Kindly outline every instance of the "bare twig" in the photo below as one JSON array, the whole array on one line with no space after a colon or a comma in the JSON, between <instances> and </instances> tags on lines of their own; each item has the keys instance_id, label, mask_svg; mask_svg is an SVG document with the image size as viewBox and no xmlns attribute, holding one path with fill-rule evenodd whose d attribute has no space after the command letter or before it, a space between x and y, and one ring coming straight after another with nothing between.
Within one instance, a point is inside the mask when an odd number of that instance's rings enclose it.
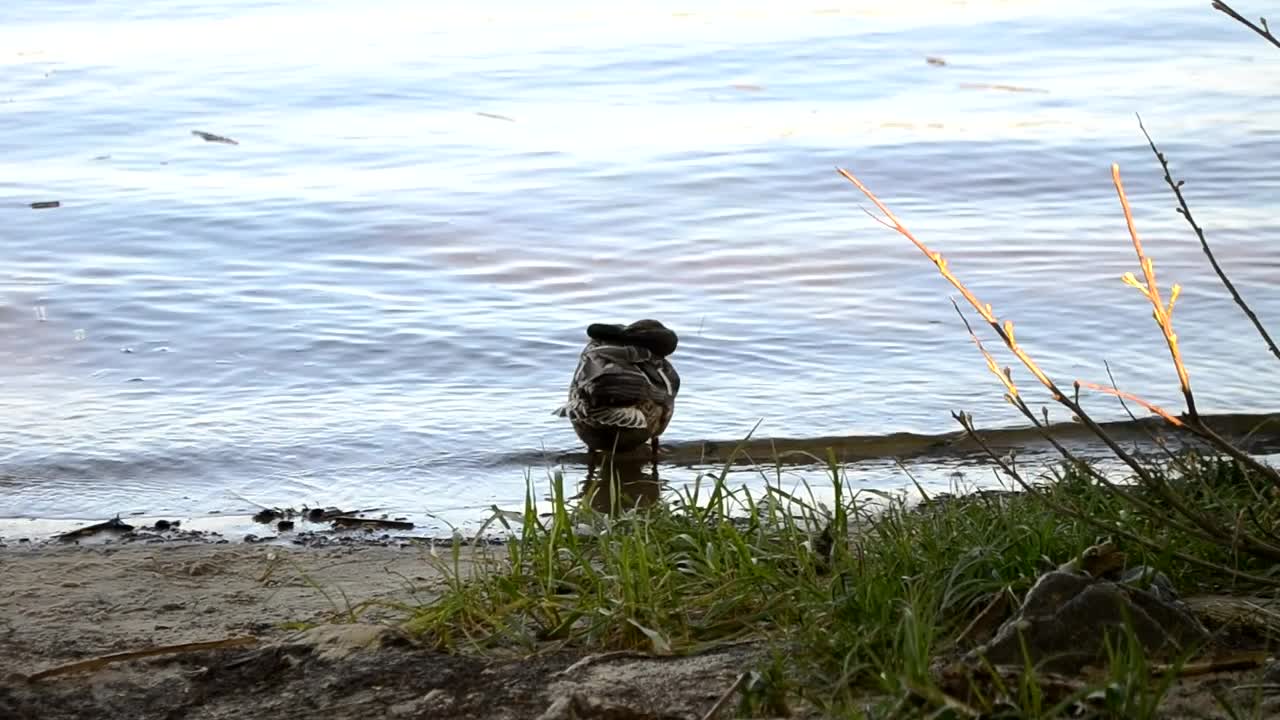
<instances>
[{"instance_id":1,"label":"bare twig","mask_svg":"<svg viewBox=\"0 0 1280 720\"><path fill-rule=\"evenodd\" d=\"M1154 491L1177 514L1194 523L1218 542L1223 542L1264 558L1280 561L1280 548L1248 534L1240 534L1188 506L1180 496L1136 458L1119 445L1083 408L1078 401L1067 396L1015 340L1012 321L1000 322L990 305L981 302L949 269L945 258L916 238L911 232L864 184L848 171L837 168L838 172L858 188L883 214L895 231L907 238L933 262L942 276L951 283L990 326L1028 370L1049 390L1053 399L1067 408L1124 463L1133 471L1143 485ZM1175 285L1168 306L1164 304L1157 291L1152 263L1141 251L1141 243L1132 224L1132 218L1119 181L1118 166L1113 166L1113 176L1120 194L1133 239L1147 279L1146 287L1128 275L1132 285L1143 290L1157 309L1157 319L1164 318L1162 326L1184 383L1184 391L1190 406L1193 400L1177 346L1177 339L1168 320L1179 291ZM1225 446L1224 451L1235 453L1275 474L1275 470L1259 463L1197 422L1196 433Z\"/></svg>"},{"instance_id":2,"label":"bare twig","mask_svg":"<svg viewBox=\"0 0 1280 720\"><path fill-rule=\"evenodd\" d=\"M113 663L161 655L239 647L256 644L259 639L249 636L243 636L211 641L152 647L139 650L117 653L78 661L44 670L28 676L28 680L35 681L76 672L97 670Z\"/></svg>"},{"instance_id":3,"label":"bare twig","mask_svg":"<svg viewBox=\"0 0 1280 720\"><path fill-rule=\"evenodd\" d=\"M968 434L996 464L1002 472L1020 486L1026 493L1038 495L1052 508L1079 521L1105 532L1139 544L1159 553L1166 553L1187 563L1216 572L1221 572L1263 586L1280 588L1280 578L1256 575L1238 570L1234 568L1205 560L1171 548L1162 543L1126 529L1121 526L1109 524L1092 515L1084 513L1050 498L1024 478L997 453L980 435L972 423L972 418L965 413L952 412L952 415Z\"/></svg>"},{"instance_id":4,"label":"bare twig","mask_svg":"<svg viewBox=\"0 0 1280 720\"><path fill-rule=\"evenodd\" d=\"M976 335L964 314L953 300L953 305L972 340L986 360L988 368L1005 386L1008 391L1005 398L1030 421L1042 437L1074 467L1083 472L1134 507L1153 516L1165 513L1149 502L1114 482L1101 472L1075 455L1054 437L1045 423L1040 421L1018 392L1009 368L998 368L994 358ZM1166 522L1170 527L1207 542L1216 543L1221 541L1221 536L1202 529L1214 523L1198 513L1187 518L1194 524L1187 524L1175 516L1166 516ZM1156 491L1163 497L1172 493L1163 483Z\"/></svg>"},{"instance_id":5,"label":"bare twig","mask_svg":"<svg viewBox=\"0 0 1280 720\"><path fill-rule=\"evenodd\" d=\"M1149 671L1152 676L1161 676L1167 673L1172 672L1183 678L1222 672L1251 669L1264 666L1271 658L1271 654L1263 651L1254 651L1221 658L1215 658L1205 661L1179 665L1175 664L1156 663L1150 666Z\"/></svg>"},{"instance_id":6,"label":"bare twig","mask_svg":"<svg viewBox=\"0 0 1280 720\"><path fill-rule=\"evenodd\" d=\"M1152 443L1160 448L1171 461L1176 459L1175 453L1169 448L1167 443L1164 438L1149 428L1144 428L1145 433ZM1116 399L1132 422L1139 423L1138 419L1126 402L1124 397L1118 395ZM1111 388L1119 388L1119 384L1116 379L1107 360L1103 359L1103 363Z\"/></svg>"},{"instance_id":7,"label":"bare twig","mask_svg":"<svg viewBox=\"0 0 1280 720\"><path fill-rule=\"evenodd\" d=\"M1081 381L1080 386L1114 396L1122 400L1127 399L1139 405L1154 414L1158 415L1171 424L1178 427L1185 427L1184 423L1164 409L1133 394L1113 387L1085 381Z\"/></svg>"},{"instance_id":8,"label":"bare twig","mask_svg":"<svg viewBox=\"0 0 1280 720\"><path fill-rule=\"evenodd\" d=\"M1117 396L1118 402L1132 422L1138 423L1138 419L1125 402L1125 398L1121 396ZM1119 384L1116 380L1112 372L1108 361L1104 357L1103 364L1112 388L1118 388Z\"/></svg>"},{"instance_id":9,"label":"bare twig","mask_svg":"<svg viewBox=\"0 0 1280 720\"><path fill-rule=\"evenodd\" d=\"M1213 8L1229 16L1249 28L1262 37L1266 39L1278 48L1280 48L1280 40L1269 29L1266 18L1260 17L1260 26L1252 22L1237 12L1225 3L1220 0L1215 0L1212 4Z\"/></svg>"},{"instance_id":10,"label":"bare twig","mask_svg":"<svg viewBox=\"0 0 1280 720\"><path fill-rule=\"evenodd\" d=\"M1180 286L1176 284L1171 288L1168 304L1164 304L1156 282L1153 263L1145 254L1137 231L1123 186L1118 165L1113 163L1112 168L1113 183L1118 194L1129 230L1145 279L1145 284L1134 277L1132 273L1125 273L1124 282L1140 290L1153 305L1153 316L1163 333L1178 375L1182 391L1187 404L1187 422L1185 426L1197 435L1213 444L1216 448L1258 472L1280 483L1280 472L1236 447L1210 428L1199 415L1196 409L1187 371L1183 362L1177 336L1172 324L1172 314L1176 300L1180 293Z\"/></svg>"},{"instance_id":11,"label":"bare twig","mask_svg":"<svg viewBox=\"0 0 1280 720\"><path fill-rule=\"evenodd\" d=\"M1164 437L1158 434L1153 429L1143 426L1144 432L1154 445L1161 449L1170 462L1178 462L1177 456L1169 447ZM1123 396L1117 395L1117 401L1124 410L1127 416L1136 424L1141 425L1134 413L1129 407ZM1108 362L1104 358L1103 363L1111 388L1120 388Z\"/></svg>"},{"instance_id":12,"label":"bare twig","mask_svg":"<svg viewBox=\"0 0 1280 720\"><path fill-rule=\"evenodd\" d=\"M953 298L952 301L953 307L959 316L967 331L973 343L984 357L988 370L1004 384L1008 393L1010 402L1021 396L1012 378L1012 373L1009 367L1000 368L993 355L989 352L973 330L964 314Z\"/></svg>"},{"instance_id":13,"label":"bare twig","mask_svg":"<svg viewBox=\"0 0 1280 720\"><path fill-rule=\"evenodd\" d=\"M1180 286L1176 284L1171 288L1169 302L1165 305L1156 284L1153 263L1143 250L1123 186L1118 165L1112 163L1113 182L1119 197L1131 237L1145 277L1145 284L1137 280L1132 273L1125 273L1124 282L1136 288L1146 296L1153 306L1153 316L1163 333L1178 375L1181 388L1187 404L1187 422L1186 427L1221 451L1258 472L1280 483L1280 472L1236 447L1210 428L1199 415L1196 409L1187 371L1183 362L1177 336L1172 324L1172 314L1176 300L1180 293Z\"/></svg>"},{"instance_id":14,"label":"bare twig","mask_svg":"<svg viewBox=\"0 0 1280 720\"><path fill-rule=\"evenodd\" d=\"M747 682L749 678L749 673L744 672L739 674L733 683L721 694L717 700L702 717L702 720L714 720L720 713L730 702L734 696Z\"/></svg>"},{"instance_id":15,"label":"bare twig","mask_svg":"<svg viewBox=\"0 0 1280 720\"><path fill-rule=\"evenodd\" d=\"M1135 251L1144 276L1145 284L1137 280L1132 273L1126 273L1123 278L1125 283L1140 290L1153 306L1153 315L1163 333L1178 375L1181 388L1187 404L1187 411L1193 418L1198 417L1188 374L1182 359L1177 337L1172 325L1172 313L1182 287L1176 283L1171 287L1168 305L1164 303L1157 284L1153 261L1144 252L1123 185L1118 164L1113 163L1111 167L1113 183L1117 192Z\"/></svg>"},{"instance_id":16,"label":"bare twig","mask_svg":"<svg viewBox=\"0 0 1280 720\"><path fill-rule=\"evenodd\" d=\"M1254 312L1245 301L1219 265L1206 239L1205 233L1195 220L1181 189L1183 181L1176 181L1172 178L1167 158L1157 147L1144 125L1139 114L1138 119L1140 128L1147 140L1152 151L1162 166L1165 181L1174 193L1179 205L1178 212L1189 224L1199 239L1203 252L1207 257L1214 271L1227 289L1235 302L1245 313L1265 342L1269 350L1276 358L1280 360L1280 350L1270 336Z\"/></svg>"}]
</instances>

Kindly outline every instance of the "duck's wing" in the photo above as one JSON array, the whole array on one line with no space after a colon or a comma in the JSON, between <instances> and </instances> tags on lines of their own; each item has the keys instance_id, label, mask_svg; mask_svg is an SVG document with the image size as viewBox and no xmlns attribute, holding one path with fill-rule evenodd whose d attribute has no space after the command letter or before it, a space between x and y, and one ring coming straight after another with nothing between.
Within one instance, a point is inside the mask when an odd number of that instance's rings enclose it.
<instances>
[{"instance_id":1,"label":"duck's wing","mask_svg":"<svg viewBox=\"0 0 1280 720\"><path fill-rule=\"evenodd\" d=\"M595 409L579 419L591 425L627 429L644 429L648 427L648 419L640 409L634 406L612 407Z\"/></svg>"},{"instance_id":2,"label":"duck's wing","mask_svg":"<svg viewBox=\"0 0 1280 720\"><path fill-rule=\"evenodd\" d=\"M582 355L571 387L568 402L562 407L563 415L576 422L627 428L642 428L647 426L647 419L636 406L646 401L669 402L673 396L671 383L661 365L662 360L643 348L631 346L601 345L589 346Z\"/></svg>"},{"instance_id":3,"label":"duck's wing","mask_svg":"<svg viewBox=\"0 0 1280 720\"><path fill-rule=\"evenodd\" d=\"M637 366L646 376L655 388L660 388L663 392L662 396L674 400L680 389L680 378L673 365L664 357L654 357L650 361L642 363Z\"/></svg>"}]
</instances>

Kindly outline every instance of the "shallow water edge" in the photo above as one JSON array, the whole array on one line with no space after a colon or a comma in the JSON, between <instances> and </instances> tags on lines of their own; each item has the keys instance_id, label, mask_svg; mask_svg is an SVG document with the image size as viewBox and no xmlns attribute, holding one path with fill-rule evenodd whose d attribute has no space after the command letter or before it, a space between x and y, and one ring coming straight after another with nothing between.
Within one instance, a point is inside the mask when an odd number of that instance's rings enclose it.
<instances>
[{"instance_id":1,"label":"shallow water edge","mask_svg":"<svg viewBox=\"0 0 1280 720\"><path fill-rule=\"evenodd\" d=\"M926 492L960 492L993 485L987 474L996 471L986 454L964 431L931 435L906 432L875 436L839 436L804 438L747 438L737 441L683 441L664 445L656 478L646 449L619 458L613 468L629 496L650 504L724 471L730 484L762 493L769 487L801 488L819 503L832 500L831 466L834 462L847 486L907 492L918 483ZM254 520L266 506L239 505L193 513L130 512L121 518L144 532L128 542L239 542L308 545L410 543L424 540L449 541L457 534L468 538L483 530L487 541L499 541L503 534L490 521L498 513L509 514L508 522L518 522L521 500L436 513L422 508L361 506L346 513L412 522L412 529L377 527L336 528L326 522L307 522L305 508L285 530L278 527L275 518ZM586 452L569 451L549 459L545 453L519 452L494 456L493 465L524 472L540 509L548 503L552 476L562 472L566 491L579 501L594 487L586 478ZM1205 415L1205 424L1230 441L1262 458L1280 452L1280 413ZM982 437L995 453L1016 453L1022 467L1046 470L1060 459L1040 429L1022 426L981 430ZM57 536L107 518L0 517L0 547L55 542ZM1158 417L1099 423L1112 439L1140 453L1156 451L1158 441L1175 450L1189 441ZM1082 459L1097 463L1106 471L1124 475L1124 470L1101 442L1081 423L1055 423L1046 429L1055 440ZM101 533L76 541L88 544L115 543L116 534ZM156 522L171 523L176 520L182 529L172 533L152 532ZM608 510L607 493L590 497L594 508ZM545 469L547 477L543 479L533 468Z\"/></svg>"}]
</instances>

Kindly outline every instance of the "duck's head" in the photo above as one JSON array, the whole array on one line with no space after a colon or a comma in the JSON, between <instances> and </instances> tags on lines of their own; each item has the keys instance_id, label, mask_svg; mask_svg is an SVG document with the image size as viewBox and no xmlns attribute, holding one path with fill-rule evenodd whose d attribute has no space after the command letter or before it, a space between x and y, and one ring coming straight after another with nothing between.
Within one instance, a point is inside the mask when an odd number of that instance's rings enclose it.
<instances>
[{"instance_id":1,"label":"duck's head","mask_svg":"<svg viewBox=\"0 0 1280 720\"><path fill-rule=\"evenodd\" d=\"M597 341L642 347L662 357L673 354L678 344L677 334L658 321L651 319L643 319L628 325L595 323L588 326L587 336Z\"/></svg>"}]
</instances>

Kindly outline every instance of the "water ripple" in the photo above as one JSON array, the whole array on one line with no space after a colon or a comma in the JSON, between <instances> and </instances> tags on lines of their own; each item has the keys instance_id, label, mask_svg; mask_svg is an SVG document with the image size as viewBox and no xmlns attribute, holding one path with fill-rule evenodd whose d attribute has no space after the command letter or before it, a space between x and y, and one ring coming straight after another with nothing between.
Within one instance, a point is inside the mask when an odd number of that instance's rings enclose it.
<instances>
[{"instance_id":1,"label":"water ripple","mask_svg":"<svg viewBox=\"0 0 1280 720\"><path fill-rule=\"evenodd\" d=\"M50 3L0 28L0 207L7 230L0 266L0 403L11 428L0 444L0 478L7 478L0 516L102 514L125 508L182 510L302 501L466 511L523 498L525 473L510 452L540 469L579 443L553 409L561 402L588 322L659 317L682 334L676 361L686 385L668 438L675 443L739 438L758 421L761 438L950 431L950 410L967 409L992 425L1013 420L946 300L953 292L911 245L865 216L866 204L833 168L853 168L983 297L1017 322L1021 341L1057 376L1101 380L1108 360L1123 386L1177 407L1177 388L1142 300L1118 278L1136 268L1107 168L1120 162L1136 216L1165 283L1182 282L1179 335L1206 411L1271 411L1276 368L1206 266L1197 242L1178 217L1132 115L1139 110L1178 173L1223 262L1265 321L1277 318L1274 199L1280 187L1280 133L1273 126L1280 100L1256 81L1280 63L1200 4L937 2L914 8L847 3L749 3L714 9L671 1L621 10L568 0L532 9L499 0L449 11L396 0L374 3L220 0L217 4ZM230 135L239 145L204 143L190 130ZM868 470L868 482L901 482L891 470ZM61 200L59 209L30 210L40 200ZM1099 415L1120 417L1120 409L1098 401Z\"/></svg>"}]
</instances>

